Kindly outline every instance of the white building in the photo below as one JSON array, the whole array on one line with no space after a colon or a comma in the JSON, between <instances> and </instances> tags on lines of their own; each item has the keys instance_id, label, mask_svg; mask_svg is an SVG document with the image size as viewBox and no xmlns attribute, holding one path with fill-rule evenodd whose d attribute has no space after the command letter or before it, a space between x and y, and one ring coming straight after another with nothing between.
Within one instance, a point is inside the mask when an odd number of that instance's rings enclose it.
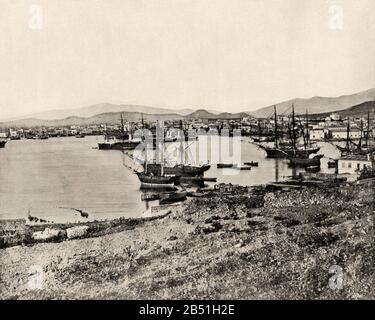
<instances>
[{"instance_id":1,"label":"white building","mask_svg":"<svg viewBox=\"0 0 375 320\"><path fill-rule=\"evenodd\" d=\"M366 166L366 168L371 170L375 169L375 157L370 155L354 155L350 156L344 157L338 160L338 173L341 174L359 174L361 170L363 170Z\"/></svg>"},{"instance_id":2,"label":"white building","mask_svg":"<svg viewBox=\"0 0 375 320\"><path fill-rule=\"evenodd\" d=\"M313 130L309 130L309 136L310 140L324 140L325 136L325 130L323 129L311 129Z\"/></svg>"},{"instance_id":3,"label":"white building","mask_svg":"<svg viewBox=\"0 0 375 320\"><path fill-rule=\"evenodd\" d=\"M347 128L345 127L338 127L336 128L331 128L329 129L331 138L336 139L346 139L347 137ZM352 139L359 139L361 136L361 131L357 129L350 129L349 136Z\"/></svg>"},{"instance_id":4,"label":"white building","mask_svg":"<svg viewBox=\"0 0 375 320\"><path fill-rule=\"evenodd\" d=\"M341 120L341 116L337 113L333 113L330 115L330 119L333 121L337 121Z\"/></svg>"}]
</instances>

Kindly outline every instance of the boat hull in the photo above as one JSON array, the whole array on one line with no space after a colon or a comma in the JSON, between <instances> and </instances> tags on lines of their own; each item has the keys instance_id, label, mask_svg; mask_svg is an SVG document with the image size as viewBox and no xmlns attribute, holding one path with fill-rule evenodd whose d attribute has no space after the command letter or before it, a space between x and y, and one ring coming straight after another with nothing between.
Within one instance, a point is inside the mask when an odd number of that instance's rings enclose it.
<instances>
[{"instance_id":1,"label":"boat hull","mask_svg":"<svg viewBox=\"0 0 375 320\"><path fill-rule=\"evenodd\" d=\"M172 167L169 167L165 166L164 169L164 173L169 175L188 176L199 176L204 174L204 172L210 169L210 165L195 166L181 165L176 165ZM147 171L152 173L155 175L160 175L161 173L161 165L159 164L148 164L147 169Z\"/></svg>"},{"instance_id":2,"label":"boat hull","mask_svg":"<svg viewBox=\"0 0 375 320\"><path fill-rule=\"evenodd\" d=\"M169 204L186 200L187 198L187 193L185 192L178 192L174 193L165 195L167 196L161 196L163 197L159 200L159 204Z\"/></svg>"},{"instance_id":3,"label":"boat hull","mask_svg":"<svg viewBox=\"0 0 375 320\"><path fill-rule=\"evenodd\" d=\"M157 184L173 184L179 181L180 177L178 176L158 176L150 175L142 173L137 173L139 180L144 183Z\"/></svg>"},{"instance_id":4,"label":"boat hull","mask_svg":"<svg viewBox=\"0 0 375 320\"><path fill-rule=\"evenodd\" d=\"M139 143L140 142L124 141L126 142L122 142L106 143L107 142L102 143L98 143L98 146L99 150L134 150Z\"/></svg>"},{"instance_id":5,"label":"boat hull","mask_svg":"<svg viewBox=\"0 0 375 320\"><path fill-rule=\"evenodd\" d=\"M235 164L231 164L219 163L218 165L217 163L217 168L235 168L236 166Z\"/></svg>"},{"instance_id":6,"label":"boat hull","mask_svg":"<svg viewBox=\"0 0 375 320\"><path fill-rule=\"evenodd\" d=\"M275 148L261 147L266 151L267 157L268 158L290 158L295 156L296 155L299 157L303 157L304 155L308 155L313 154L319 152L320 148L318 147L305 150L298 150L295 152L291 149L279 149Z\"/></svg>"},{"instance_id":7,"label":"boat hull","mask_svg":"<svg viewBox=\"0 0 375 320\"><path fill-rule=\"evenodd\" d=\"M190 186L193 186L204 187L205 184L204 181L203 177L192 177L182 176L179 181L182 184L186 184Z\"/></svg>"},{"instance_id":8,"label":"boat hull","mask_svg":"<svg viewBox=\"0 0 375 320\"><path fill-rule=\"evenodd\" d=\"M152 183L141 182L141 189L145 189L160 190L174 190L176 189L173 183L168 184L164 184Z\"/></svg>"},{"instance_id":9,"label":"boat hull","mask_svg":"<svg viewBox=\"0 0 375 320\"><path fill-rule=\"evenodd\" d=\"M295 158L291 158L290 157L289 162L291 166L308 167L314 167L319 166L320 168L320 158L307 159Z\"/></svg>"}]
</instances>

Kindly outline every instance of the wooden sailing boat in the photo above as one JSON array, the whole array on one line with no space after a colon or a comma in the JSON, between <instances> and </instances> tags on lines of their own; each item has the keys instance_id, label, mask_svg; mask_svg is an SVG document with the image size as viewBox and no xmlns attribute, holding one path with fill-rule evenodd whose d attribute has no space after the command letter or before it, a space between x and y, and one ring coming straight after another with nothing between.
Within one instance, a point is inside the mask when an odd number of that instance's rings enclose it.
<instances>
[{"instance_id":1,"label":"wooden sailing boat","mask_svg":"<svg viewBox=\"0 0 375 320\"><path fill-rule=\"evenodd\" d=\"M121 113L120 124L121 122L120 133L120 141L112 142L107 141L103 143L98 143L98 148L101 150L134 150L136 147L140 142L141 141L134 141L130 140L131 136L128 132L125 132L123 117Z\"/></svg>"},{"instance_id":2,"label":"wooden sailing boat","mask_svg":"<svg viewBox=\"0 0 375 320\"><path fill-rule=\"evenodd\" d=\"M138 177L141 182L141 189L174 189L174 184L178 182L180 176L169 176L165 175L164 170L164 140L163 138L160 146L161 156L161 170L160 174L156 174L149 172L148 165L149 167L148 160L148 146L146 142L145 152L144 167L144 172L136 172Z\"/></svg>"},{"instance_id":3,"label":"wooden sailing boat","mask_svg":"<svg viewBox=\"0 0 375 320\"><path fill-rule=\"evenodd\" d=\"M301 119L299 119L304 143L304 150L305 152L301 154L302 153L297 152L296 141L295 136L296 138L295 129L293 131L293 147L295 151L295 155L289 159L289 161L290 165L294 166L307 167L320 167L320 160L322 157L322 155L317 155L311 158L310 159L310 154L308 151L309 146L308 125L309 125L308 120L308 114L306 110L306 132L304 129L302 124ZM293 127L295 127L295 123L294 112L293 113L293 124L292 122ZM313 169L316 170L316 168Z\"/></svg>"},{"instance_id":4,"label":"wooden sailing boat","mask_svg":"<svg viewBox=\"0 0 375 320\"><path fill-rule=\"evenodd\" d=\"M370 144L371 129L370 122L370 110L368 110L367 121L367 131L364 135L364 126L363 119L361 119L360 130L361 131L360 138L358 144L353 141L350 137L350 123L348 118L347 129L347 136L345 141L346 143L345 147L340 146L335 144L335 145L339 150L341 152L341 156L356 155L363 155L370 154L375 152L375 147ZM363 139L365 139L365 144L363 144Z\"/></svg>"},{"instance_id":5,"label":"wooden sailing boat","mask_svg":"<svg viewBox=\"0 0 375 320\"><path fill-rule=\"evenodd\" d=\"M274 107L274 116L275 130L274 128L275 136L275 143L274 147L270 147L259 145L262 149L266 150L267 158L294 158L296 157L301 158L305 157L306 159L311 154L317 153L320 149L319 147L307 146L301 149L302 148L297 147L296 142L297 137L296 132L295 116L294 105L292 105L292 126L289 131L290 140L292 145L287 146L283 145L283 146L280 145L278 137L279 137L278 128L276 104Z\"/></svg>"},{"instance_id":6,"label":"wooden sailing boat","mask_svg":"<svg viewBox=\"0 0 375 320\"><path fill-rule=\"evenodd\" d=\"M182 121L180 121L180 130L181 136L176 140L180 140L180 148L179 146L180 152L179 151L180 159L180 163L173 166L164 166L164 173L170 175L176 175L184 177L189 177L202 176L206 171L210 169L210 164L198 165L192 165L188 164L187 151L188 147L184 148L184 141L186 141L186 135L182 133L184 132L183 127ZM161 175L161 164L148 164L148 168L149 172L151 172L155 175Z\"/></svg>"}]
</instances>

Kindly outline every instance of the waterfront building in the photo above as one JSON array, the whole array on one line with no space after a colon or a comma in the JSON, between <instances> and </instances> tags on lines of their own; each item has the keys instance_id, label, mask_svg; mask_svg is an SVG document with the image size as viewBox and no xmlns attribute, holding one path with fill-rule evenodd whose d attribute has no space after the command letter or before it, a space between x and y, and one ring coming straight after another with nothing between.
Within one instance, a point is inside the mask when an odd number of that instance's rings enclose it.
<instances>
[{"instance_id":1,"label":"waterfront building","mask_svg":"<svg viewBox=\"0 0 375 320\"><path fill-rule=\"evenodd\" d=\"M325 131L324 129L320 129L316 128L316 129L309 130L309 136L310 140L316 140L314 141L320 140L324 140L326 135L325 136Z\"/></svg>"},{"instance_id":2,"label":"waterfront building","mask_svg":"<svg viewBox=\"0 0 375 320\"><path fill-rule=\"evenodd\" d=\"M352 156L347 156L342 158L338 160L338 173L341 174L358 174L363 170L366 168L370 170L374 170L375 168L375 159L374 155L350 155Z\"/></svg>"},{"instance_id":3,"label":"waterfront building","mask_svg":"<svg viewBox=\"0 0 375 320\"><path fill-rule=\"evenodd\" d=\"M336 127L332 128L329 128L330 136L333 139L347 139L347 131L348 131L346 127ZM361 136L361 131L358 129L350 129L349 136L352 139L359 139Z\"/></svg>"}]
</instances>

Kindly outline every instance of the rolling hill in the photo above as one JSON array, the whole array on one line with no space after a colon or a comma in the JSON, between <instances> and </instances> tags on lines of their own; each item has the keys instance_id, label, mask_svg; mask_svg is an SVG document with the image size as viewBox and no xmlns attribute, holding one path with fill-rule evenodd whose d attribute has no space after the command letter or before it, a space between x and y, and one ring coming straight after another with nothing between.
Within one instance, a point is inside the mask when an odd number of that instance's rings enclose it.
<instances>
[{"instance_id":1,"label":"rolling hill","mask_svg":"<svg viewBox=\"0 0 375 320\"><path fill-rule=\"evenodd\" d=\"M298 98L279 103L276 104L277 108L279 114L289 114L291 111L291 105L294 104L296 114L305 114L306 110L308 110L310 114L318 114L343 110L360 104L369 101L375 101L375 88L369 90L363 91L355 94L336 97L313 97L309 99L302 99ZM259 109L253 112L249 112L252 116L263 118L261 117L267 118L273 115L273 106L274 105Z\"/></svg>"},{"instance_id":2,"label":"rolling hill","mask_svg":"<svg viewBox=\"0 0 375 320\"><path fill-rule=\"evenodd\" d=\"M130 121L140 121L142 114L141 112L108 112L89 117L78 117L74 116L56 120L45 120L33 118L29 118L4 122L0 123L0 127L4 128L15 127L21 127L25 128L46 126L45 127L76 125L95 125L107 123L108 124L119 123L120 121L121 113L125 120ZM154 121L159 120L179 120L184 119L184 116L178 114L172 113L167 114L143 114L144 120L150 120Z\"/></svg>"},{"instance_id":3,"label":"rolling hill","mask_svg":"<svg viewBox=\"0 0 375 320\"><path fill-rule=\"evenodd\" d=\"M138 112L109 112L103 113L89 117L83 117L73 116L55 120L46 120L34 118L29 118L3 122L0 122L0 127L4 128L15 127L21 127L25 128L36 127L46 127L76 125L94 125L107 123L108 124L119 123L121 114L125 120L135 122L140 121L143 115L144 120L156 121L157 120L172 120L195 119L236 119L249 116L247 113L225 113L215 114L202 109L185 116L175 113L149 114Z\"/></svg>"},{"instance_id":4,"label":"rolling hill","mask_svg":"<svg viewBox=\"0 0 375 320\"><path fill-rule=\"evenodd\" d=\"M86 118L101 114L107 113L126 112L133 113L135 112L149 114L151 115L156 114L160 115L167 114L175 113L181 115L186 115L195 111L191 109L172 110L164 108L160 108L138 105L122 104L120 105L108 103L100 103L90 106L79 108L54 110L37 113L11 119L7 119L3 121L19 120L31 118L43 120L53 120L64 119L70 117L82 117Z\"/></svg>"},{"instance_id":5,"label":"rolling hill","mask_svg":"<svg viewBox=\"0 0 375 320\"><path fill-rule=\"evenodd\" d=\"M370 117L373 118L375 113L375 100L373 101L368 101L343 110L340 110L334 112L340 114L342 118L351 117L362 117L366 118L368 115L368 111L370 111ZM314 114L313 117L319 118L323 118L328 116L332 113L330 112L325 112L327 113Z\"/></svg>"},{"instance_id":6,"label":"rolling hill","mask_svg":"<svg viewBox=\"0 0 375 320\"><path fill-rule=\"evenodd\" d=\"M237 119L245 117L249 117L249 113L234 113L222 112L224 113L215 114L206 110L202 109L200 109L190 114L185 116L186 119Z\"/></svg>"}]
</instances>

